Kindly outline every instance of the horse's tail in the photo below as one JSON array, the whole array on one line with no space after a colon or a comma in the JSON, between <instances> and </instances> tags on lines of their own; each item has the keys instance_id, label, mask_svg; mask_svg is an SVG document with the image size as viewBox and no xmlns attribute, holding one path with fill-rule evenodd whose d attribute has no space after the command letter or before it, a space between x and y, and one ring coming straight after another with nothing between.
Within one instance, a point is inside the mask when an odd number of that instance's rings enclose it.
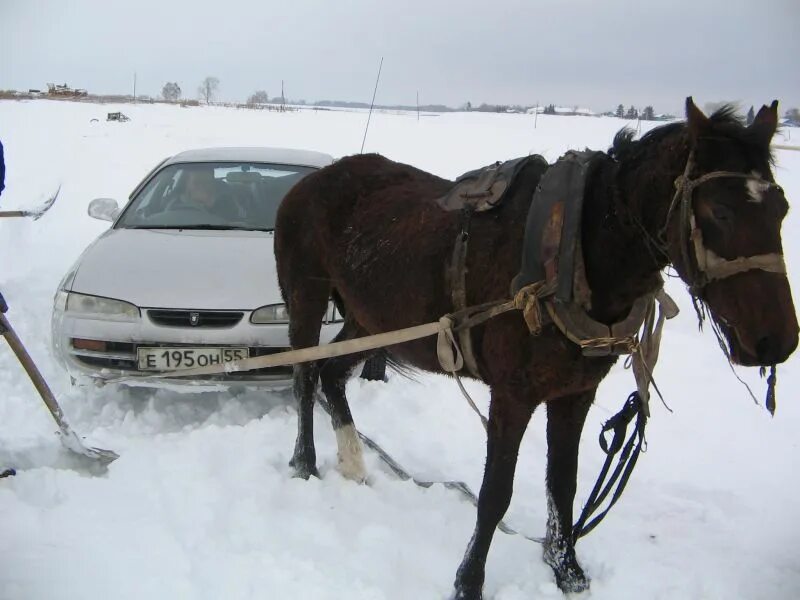
<instances>
[{"instance_id":1,"label":"horse's tail","mask_svg":"<svg viewBox=\"0 0 800 600\"><path fill-rule=\"evenodd\" d=\"M385 365L402 376L412 381L416 381L416 375L417 371L414 367L394 356L384 348L376 350L369 359L383 361ZM338 312L344 317L346 316L346 307L342 298L336 289L332 289L331 298L335 305Z\"/></svg>"}]
</instances>

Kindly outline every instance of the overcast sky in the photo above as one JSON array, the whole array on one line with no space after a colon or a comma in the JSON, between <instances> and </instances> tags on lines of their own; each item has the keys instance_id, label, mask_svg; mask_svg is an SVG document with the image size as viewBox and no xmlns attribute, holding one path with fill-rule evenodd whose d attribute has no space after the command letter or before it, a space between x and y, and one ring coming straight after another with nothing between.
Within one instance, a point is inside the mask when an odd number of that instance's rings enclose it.
<instances>
[{"instance_id":1,"label":"overcast sky","mask_svg":"<svg viewBox=\"0 0 800 600\"><path fill-rule=\"evenodd\" d=\"M276 97L284 79L288 98L370 101L380 58L385 58L376 102L413 104L418 90L421 103L442 103L455 106L465 103L556 104L607 110L619 104L654 105L657 112L678 112L686 95L693 95L700 106L709 101L736 100L747 106L780 99L782 109L800 105L800 0L677 0L647 1L533 0L373 1L363 0L182 0L90 1L0 0L0 89L44 88L47 82L63 82L98 93L130 93L136 71L139 93L158 95L165 81L177 81L186 97L197 97L197 86L207 74L220 78L220 100L241 101L258 88Z\"/></svg>"}]
</instances>

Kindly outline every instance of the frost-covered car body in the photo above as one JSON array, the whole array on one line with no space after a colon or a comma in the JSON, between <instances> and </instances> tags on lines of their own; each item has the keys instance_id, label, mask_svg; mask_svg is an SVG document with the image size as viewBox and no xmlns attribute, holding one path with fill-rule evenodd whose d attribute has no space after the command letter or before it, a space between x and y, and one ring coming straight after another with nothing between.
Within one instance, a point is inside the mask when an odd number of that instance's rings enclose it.
<instances>
[{"instance_id":1,"label":"frost-covered car body","mask_svg":"<svg viewBox=\"0 0 800 600\"><path fill-rule=\"evenodd\" d=\"M332 162L332 156L314 152L267 148L214 148L183 152L163 161L137 185L122 211L111 199L97 199L88 206L90 216L113 221L113 225L87 248L62 280L55 298L52 322L54 353L75 380L87 376L101 382L122 376L137 376L288 350L288 320L278 286L273 246L275 211L286 192L303 176ZM175 378L135 384L159 385L163 382L194 385L242 384L276 386L286 385L291 377L291 366L191 379ZM340 319L331 304L321 332L321 342L329 341L341 326Z\"/></svg>"}]
</instances>

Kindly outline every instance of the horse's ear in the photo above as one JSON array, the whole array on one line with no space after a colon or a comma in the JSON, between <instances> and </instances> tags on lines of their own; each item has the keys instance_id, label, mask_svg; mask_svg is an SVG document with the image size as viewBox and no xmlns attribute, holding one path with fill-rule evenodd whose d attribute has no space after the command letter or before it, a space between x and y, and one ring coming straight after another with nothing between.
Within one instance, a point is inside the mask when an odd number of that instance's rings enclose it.
<instances>
[{"instance_id":1,"label":"horse's ear","mask_svg":"<svg viewBox=\"0 0 800 600\"><path fill-rule=\"evenodd\" d=\"M702 131L709 125L709 120L700 109L696 107L691 96L686 98L686 109L687 125L690 135L693 139L697 139Z\"/></svg>"},{"instance_id":2,"label":"horse's ear","mask_svg":"<svg viewBox=\"0 0 800 600\"><path fill-rule=\"evenodd\" d=\"M778 100L774 100L769 107L763 105L757 114L753 122L748 128L759 136L765 145L769 144L777 128L778 122Z\"/></svg>"}]
</instances>

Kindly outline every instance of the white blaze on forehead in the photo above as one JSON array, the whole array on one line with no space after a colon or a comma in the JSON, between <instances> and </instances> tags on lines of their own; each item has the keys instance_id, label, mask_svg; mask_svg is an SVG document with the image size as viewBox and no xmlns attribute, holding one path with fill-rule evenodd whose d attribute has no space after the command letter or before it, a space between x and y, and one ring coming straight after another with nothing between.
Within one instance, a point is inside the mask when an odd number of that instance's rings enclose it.
<instances>
[{"instance_id":1,"label":"white blaze on forehead","mask_svg":"<svg viewBox=\"0 0 800 600\"><path fill-rule=\"evenodd\" d=\"M763 194L770 188L770 183L762 179L761 174L754 170L751 174L755 179L750 179L746 180L746 185L749 197L749 201L757 203L761 203L763 200Z\"/></svg>"}]
</instances>

